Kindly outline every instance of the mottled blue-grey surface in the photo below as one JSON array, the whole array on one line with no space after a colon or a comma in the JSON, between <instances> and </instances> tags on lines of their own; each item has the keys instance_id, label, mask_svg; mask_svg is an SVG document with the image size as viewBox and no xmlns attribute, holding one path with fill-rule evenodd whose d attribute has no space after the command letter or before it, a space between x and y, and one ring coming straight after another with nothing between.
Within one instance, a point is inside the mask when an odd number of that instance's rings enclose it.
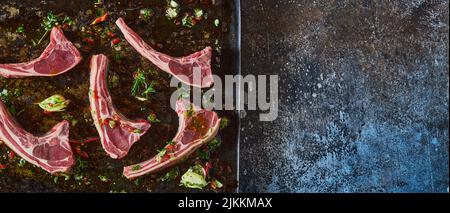
<instances>
[{"instance_id":1,"label":"mottled blue-grey surface","mask_svg":"<svg viewBox=\"0 0 450 213\"><path fill-rule=\"evenodd\" d=\"M240 192L448 192L449 180L449 123L448 105L449 97L448 34L449 30L448 1L405 0L401 1L356 1L244 0L242 4L243 56L243 74L278 74L280 78L280 110L278 120L269 123L258 122L258 112L247 112L242 124L242 137L240 153Z\"/></svg>"}]
</instances>

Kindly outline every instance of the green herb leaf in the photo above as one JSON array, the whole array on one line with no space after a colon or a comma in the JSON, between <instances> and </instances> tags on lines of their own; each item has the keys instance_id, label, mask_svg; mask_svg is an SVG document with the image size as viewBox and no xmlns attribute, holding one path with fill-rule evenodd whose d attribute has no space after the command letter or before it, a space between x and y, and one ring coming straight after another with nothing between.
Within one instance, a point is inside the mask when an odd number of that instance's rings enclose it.
<instances>
[{"instance_id":1,"label":"green herb leaf","mask_svg":"<svg viewBox=\"0 0 450 213\"><path fill-rule=\"evenodd\" d=\"M214 179L211 183L211 187L214 189L219 189L223 187L223 184L219 181L216 179Z\"/></svg>"},{"instance_id":2,"label":"green herb leaf","mask_svg":"<svg viewBox=\"0 0 450 213\"><path fill-rule=\"evenodd\" d=\"M161 150L160 150L156 156L157 161L160 162L163 158L167 151L165 148Z\"/></svg>"},{"instance_id":3,"label":"green herb leaf","mask_svg":"<svg viewBox=\"0 0 450 213\"><path fill-rule=\"evenodd\" d=\"M198 18L202 17L204 13L203 14L203 10L199 8L195 8L194 10L194 14L196 18Z\"/></svg>"},{"instance_id":4,"label":"green herb leaf","mask_svg":"<svg viewBox=\"0 0 450 213\"><path fill-rule=\"evenodd\" d=\"M135 165L132 167L132 171L136 171L141 169L141 166L139 165Z\"/></svg>"},{"instance_id":5,"label":"green herb leaf","mask_svg":"<svg viewBox=\"0 0 450 213\"><path fill-rule=\"evenodd\" d=\"M229 122L230 122L228 118L224 117L221 119L220 125L220 129L222 129L226 128L229 124Z\"/></svg>"},{"instance_id":6,"label":"green herb leaf","mask_svg":"<svg viewBox=\"0 0 450 213\"><path fill-rule=\"evenodd\" d=\"M156 114L152 113L146 118L152 123L159 123L160 121L161 120L157 119Z\"/></svg>"},{"instance_id":7,"label":"green herb leaf","mask_svg":"<svg viewBox=\"0 0 450 213\"><path fill-rule=\"evenodd\" d=\"M162 182L169 182L175 180L180 174L178 167L176 167L174 168L168 172L163 176L158 179Z\"/></svg>"},{"instance_id":8,"label":"green herb leaf","mask_svg":"<svg viewBox=\"0 0 450 213\"><path fill-rule=\"evenodd\" d=\"M103 182L109 182L110 179L106 176L104 175L98 175L98 178Z\"/></svg>"},{"instance_id":9,"label":"green herb leaf","mask_svg":"<svg viewBox=\"0 0 450 213\"><path fill-rule=\"evenodd\" d=\"M182 25L186 27L191 28L195 25L195 22L193 17L189 15L185 15L182 20Z\"/></svg>"},{"instance_id":10,"label":"green herb leaf","mask_svg":"<svg viewBox=\"0 0 450 213\"><path fill-rule=\"evenodd\" d=\"M195 112L192 104L190 104L189 107L185 112L185 116L188 117L192 117L193 116Z\"/></svg>"},{"instance_id":11,"label":"green herb leaf","mask_svg":"<svg viewBox=\"0 0 450 213\"><path fill-rule=\"evenodd\" d=\"M178 8L180 6L176 1L172 0L170 0L169 4L170 6L170 7L174 8Z\"/></svg>"},{"instance_id":12,"label":"green herb leaf","mask_svg":"<svg viewBox=\"0 0 450 213\"><path fill-rule=\"evenodd\" d=\"M222 142L217 138L214 139L210 142L208 144L208 149L211 151L216 149L220 147Z\"/></svg>"},{"instance_id":13,"label":"green herb leaf","mask_svg":"<svg viewBox=\"0 0 450 213\"><path fill-rule=\"evenodd\" d=\"M178 18L179 8L174 8L170 7L166 9L166 17L170 20L175 19L177 16Z\"/></svg>"},{"instance_id":14,"label":"green herb leaf","mask_svg":"<svg viewBox=\"0 0 450 213\"><path fill-rule=\"evenodd\" d=\"M215 19L214 21L214 25L215 27L219 27L220 24L220 20L219 19Z\"/></svg>"},{"instance_id":15,"label":"green herb leaf","mask_svg":"<svg viewBox=\"0 0 450 213\"><path fill-rule=\"evenodd\" d=\"M154 11L152 9L148 8L143 8L145 9L141 9L140 12L140 18L146 21L150 19L154 14Z\"/></svg>"},{"instance_id":16,"label":"green herb leaf","mask_svg":"<svg viewBox=\"0 0 450 213\"><path fill-rule=\"evenodd\" d=\"M143 95L147 95L151 93L156 93L156 90L154 88L154 82L150 83L152 84L149 84L143 93Z\"/></svg>"},{"instance_id":17,"label":"green herb leaf","mask_svg":"<svg viewBox=\"0 0 450 213\"><path fill-rule=\"evenodd\" d=\"M20 25L17 29L16 32L21 34L25 33L25 29L24 25Z\"/></svg>"},{"instance_id":18,"label":"green herb leaf","mask_svg":"<svg viewBox=\"0 0 450 213\"><path fill-rule=\"evenodd\" d=\"M210 156L208 151L202 150L198 150L198 152L197 152L199 156L203 159L208 160Z\"/></svg>"},{"instance_id":19,"label":"green herb leaf","mask_svg":"<svg viewBox=\"0 0 450 213\"><path fill-rule=\"evenodd\" d=\"M65 24L67 24L68 26L72 26L76 23L75 22L71 17L67 16L65 16L62 23Z\"/></svg>"},{"instance_id":20,"label":"green herb leaf","mask_svg":"<svg viewBox=\"0 0 450 213\"><path fill-rule=\"evenodd\" d=\"M40 25L42 25L46 31L50 31L53 27L54 26L56 25L58 21L58 17L53 14L52 12L48 12L47 17L42 21L44 22Z\"/></svg>"},{"instance_id":21,"label":"green herb leaf","mask_svg":"<svg viewBox=\"0 0 450 213\"><path fill-rule=\"evenodd\" d=\"M145 84L146 79L144 74L142 70L139 67L138 69L135 73L134 80L131 91L132 96L136 96L141 87Z\"/></svg>"}]
</instances>

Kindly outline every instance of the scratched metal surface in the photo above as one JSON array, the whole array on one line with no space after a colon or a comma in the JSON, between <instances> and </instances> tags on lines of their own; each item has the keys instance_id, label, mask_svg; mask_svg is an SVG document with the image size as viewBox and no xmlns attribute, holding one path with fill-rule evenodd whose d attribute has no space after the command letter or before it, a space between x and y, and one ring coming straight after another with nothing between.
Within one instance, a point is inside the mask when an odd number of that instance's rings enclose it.
<instances>
[{"instance_id":1,"label":"scratched metal surface","mask_svg":"<svg viewBox=\"0 0 450 213\"><path fill-rule=\"evenodd\" d=\"M449 98L448 59L448 1L311 1L289 0L258 0L254 1L242 1L242 74L278 74L280 78L280 110L278 120L268 123L258 122L258 112L248 112L242 121L240 155L240 192L448 192L449 179L448 160L449 141L448 136L448 102Z\"/></svg>"}]
</instances>

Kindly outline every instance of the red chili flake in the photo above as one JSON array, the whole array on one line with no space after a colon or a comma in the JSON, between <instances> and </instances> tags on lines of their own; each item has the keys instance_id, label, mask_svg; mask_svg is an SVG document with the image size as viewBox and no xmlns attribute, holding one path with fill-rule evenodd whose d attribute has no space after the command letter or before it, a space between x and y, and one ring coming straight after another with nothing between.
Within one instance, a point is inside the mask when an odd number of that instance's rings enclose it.
<instances>
[{"instance_id":1,"label":"red chili flake","mask_svg":"<svg viewBox=\"0 0 450 213\"><path fill-rule=\"evenodd\" d=\"M94 40L93 39L89 37L85 37L83 40L84 42L90 45L94 44Z\"/></svg>"},{"instance_id":2,"label":"red chili flake","mask_svg":"<svg viewBox=\"0 0 450 213\"><path fill-rule=\"evenodd\" d=\"M173 152L175 147L172 145L170 144L166 146L166 151L169 152Z\"/></svg>"},{"instance_id":3,"label":"red chili flake","mask_svg":"<svg viewBox=\"0 0 450 213\"><path fill-rule=\"evenodd\" d=\"M171 157L171 155L169 154L165 154L162 159L162 161L166 161L170 159Z\"/></svg>"},{"instance_id":4,"label":"red chili flake","mask_svg":"<svg viewBox=\"0 0 450 213\"><path fill-rule=\"evenodd\" d=\"M0 164L0 170L6 169L8 167L4 164Z\"/></svg>"},{"instance_id":5,"label":"red chili flake","mask_svg":"<svg viewBox=\"0 0 450 213\"><path fill-rule=\"evenodd\" d=\"M85 151L81 151L80 155L82 159L83 158L85 160L86 160L90 157L89 156Z\"/></svg>"},{"instance_id":6,"label":"red chili flake","mask_svg":"<svg viewBox=\"0 0 450 213\"><path fill-rule=\"evenodd\" d=\"M116 45L120 43L122 41L118 38L117 38L111 41L112 46L113 45Z\"/></svg>"},{"instance_id":7,"label":"red chili flake","mask_svg":"<svg viewBox=\"0 0 450 213\"><path fill-rule=\"evenodd\" d=\"M114 33L110 31L109 32L108 30L107 35L109 38L114 38L118 36Z\"/></svg>"},{"instance_id":8,"label":"red chili flake","mask_svg":"<svg viewBox=\"0 0 450 213\"><path fill-rule=\"evenodd\" d=\"M104 125L109 125L109 119L107 118L108 119L103 119L101 123Z\"/></svg>"},{"instance_id":9,"label":"red chili flake","mask_svg":"<svg viewBox=\"0 0 450 213\"><path fill-rule=\"evenodd\" d=\"M80 154L81 152L81 147L79 145L75 146L75 147L74 151L75 149L75 153Z\"/></svg>"},{"instance_id":10,"label":"red chili flake","mask_svg":"<svg viewBox=\"0 0 450 213\"><path fill-rule=\"evenodd\" d=\"M67 24L63 24L62 27L63 30L67 30L69 27L69 25Z\"/></svg>"},{"instance_id":11,"label":"red chili flake","mask_svg":"<svg viewBox=\"0 0 450 213\"><path fill-rule=\"evenodd\" d=\"M52 113L52 112L45 110L44 109L44 114L47 115L53 114Z\"/></svg>"},{"instance_id":12,"label":"red chili flake","mask_svg":"<svg viewBox=\"0 0 450 213\"><path fill-rule=\"evenodd\" d=\"M101 16L95 19L91 24L92 25L98 24L105 21L106 20L107 20L109 15L107 14L109 13L106 13Z\"/></svg>"},{"instance_id":13,"label":"red chili flake","mask_svg":"<svg viewBox=\"0 0 450 213\"><path fill-rule=\"evenodd\" d=\"M213 167L212 164L213 163L207 162L205 165L204 169L205 171L205 176L207 176L209 172L209 170Z\"/></svg>"},{"instance_id":14,"label":"red chili flake","mask_svg":"<svg viewBox=\"0 0 450 213\"><path fill-rule=\"evenodd\" d=\"M9 154L9 158L11 161L14 160L15 156L15 152L14 151L10 151Z\"/></svg>"}]
</instances>

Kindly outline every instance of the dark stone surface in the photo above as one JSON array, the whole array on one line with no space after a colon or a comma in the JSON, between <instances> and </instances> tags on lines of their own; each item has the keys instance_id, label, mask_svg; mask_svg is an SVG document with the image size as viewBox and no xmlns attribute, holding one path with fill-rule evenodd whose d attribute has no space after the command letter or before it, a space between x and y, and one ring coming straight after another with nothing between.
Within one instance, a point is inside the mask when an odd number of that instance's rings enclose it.
<instances>
[{"instance_id":1,"label":"dark stone surface","mask_svg":"<svg viewBox=\"0 0 450 213\"><path fill-rule=\"evenodd\" d=\"M258 122L258 112L247 112L242 124L242 137L240 155L240 192L448 192L449 180L448 103L449 99L448 56L448 1L383 1L379 3L364 0L356 1L244 0L242 4L243 20L243 74L278 74L280 78L280 105L279 118L273 122Z\"/></svg>"}]
</instances>

